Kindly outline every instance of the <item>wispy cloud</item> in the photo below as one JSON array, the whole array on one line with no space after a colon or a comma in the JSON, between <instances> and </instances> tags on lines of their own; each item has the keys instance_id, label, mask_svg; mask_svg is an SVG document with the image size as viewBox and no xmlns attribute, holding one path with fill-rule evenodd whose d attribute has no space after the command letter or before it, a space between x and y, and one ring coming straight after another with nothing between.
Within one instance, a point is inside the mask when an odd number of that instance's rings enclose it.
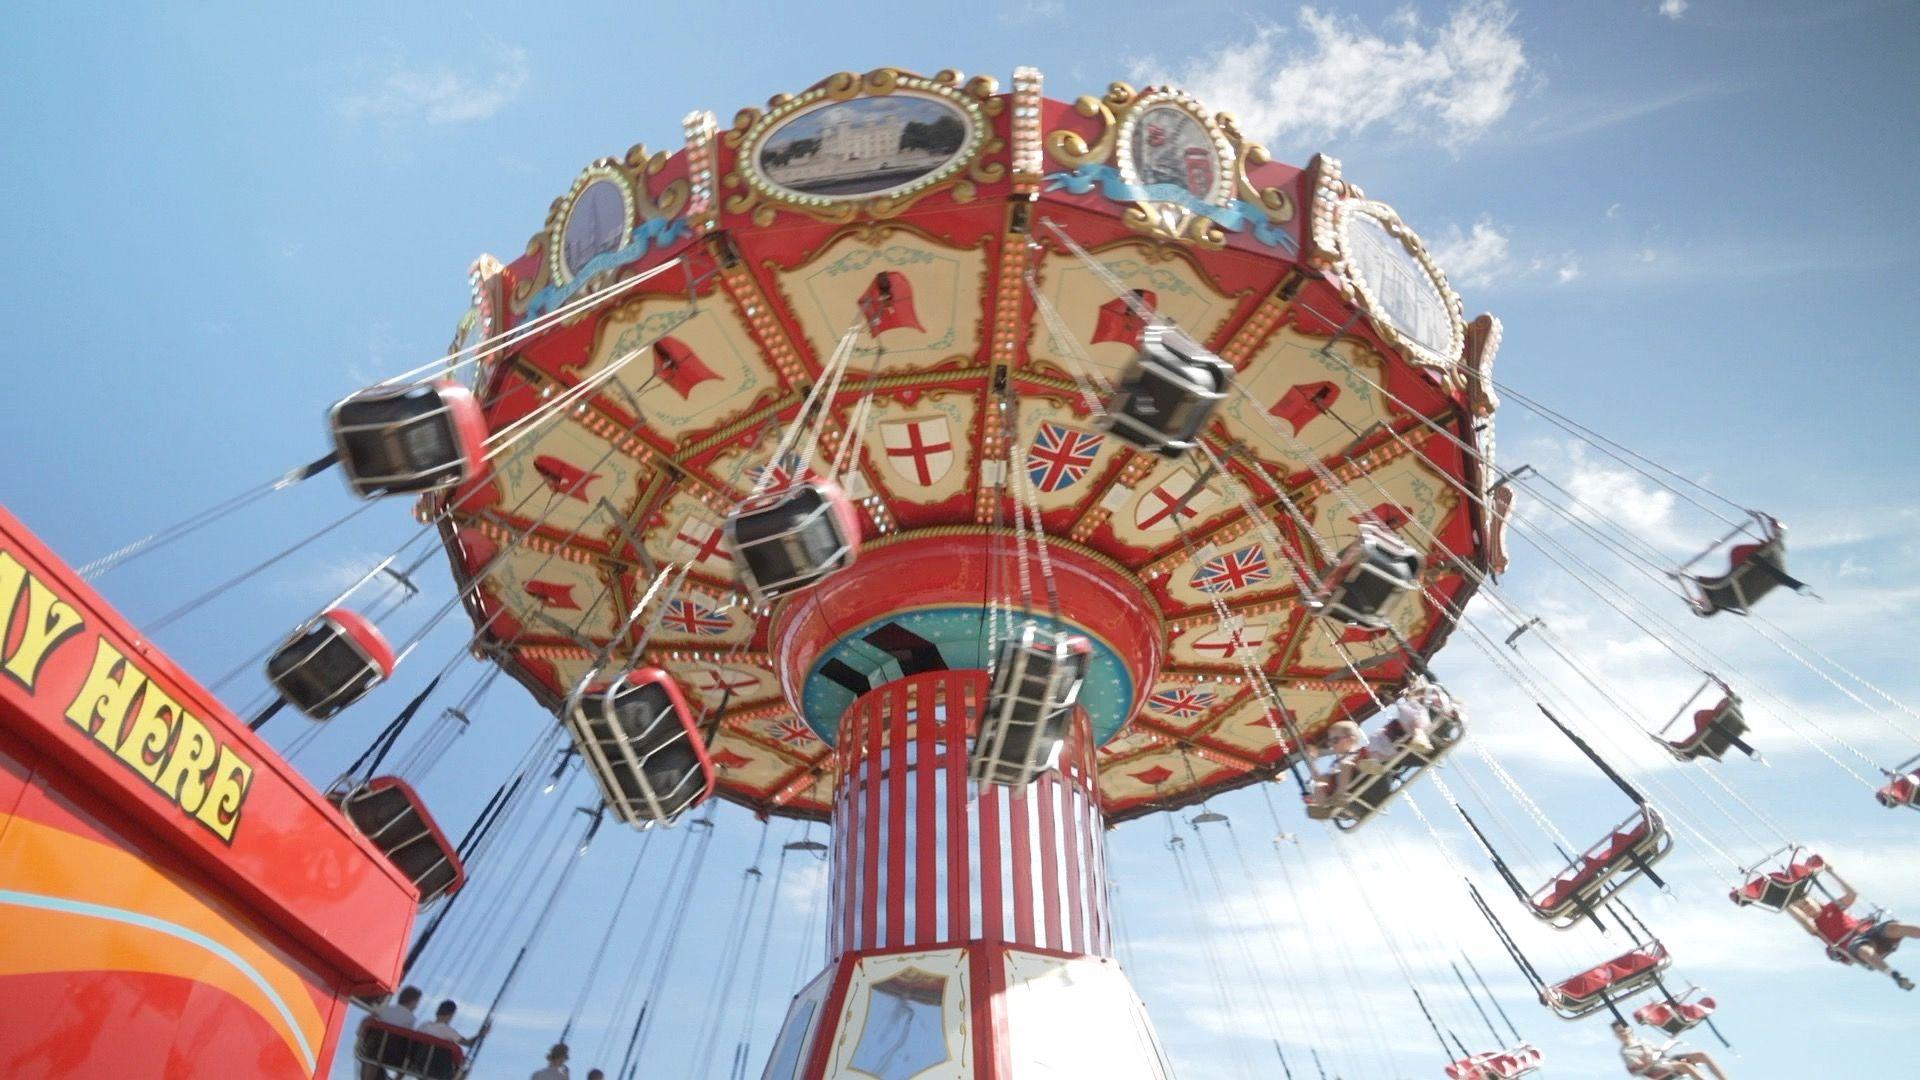
<instances>
[{"instance_id":1,"label":"wispy cloud","mask_svg":"<svg viewBox=\"0 0 1920 1080\"><path fill-rule=\"evenodd\" d=\"M337 112L348 121L369 121L385 125L418 123L455 124L488 119L520 97L530 78L526 50L515 47L497 47L482 62L475 62L459 68L449 65L417 64L398 54L370 67L360 86L338 98Z\"/></svg>"},{"instance_id":2,"label":"wispy cloud","mask_svg":"<svg viewBox=\"0 0 1920 1080\"><path fill-rule=\"evenodd\" d=\"M1171 66L1152 56L1135 64L1135 77L1178 84L1216 107L1232 111L1251 135L1272 140L1285 133L1324 138L1378 132L1427 138L1455 148L1481 137L1507 116L1521 92L1529 66L1524 43L1514 30L1515 13L1504 0L1470 0L1453 9L1442 24L1430 26L1409 10L1395 15L1387 32L1309 6L1298 10L1299 39L1278 25L1260 26L1248 41Z\"/></svg>"},{"instance_id":3,"label":"wispy cloud","mask_svg":"<svg viewBox=\"0 0 1920 1080\"><path fill-rule=\"evenodd\" d=\"M1739 88L1719 83L1703 83L1648 96L1619 99L1600 99L1580 100L1559 109L1550 109L1514 135L1518 141L1529 143L1549 142L1578 137L1636 121L1681 106L1734 93Z\"/></svg>"},{"instance_id":4,"label":"wispy cloud","mask_svg":"<svg viewBox=\"0 0 1920 1080\"><path fill-rule=\"evenodd\" d=\"M1689 8L1689 0L1661 0L1658 9L1660 14L1671 20L1679 20Z\"/></svg>"},{"instance_id":5,"label":"wispy cloud","mask_svg":"<svg viewBox=\"0 0 1920 1080\"><path fill-rule=\"evenodd\" d=\"M1002 9L997 16L997 20L1003 25L1022 25L1056 19L1065 14L1066 9L1063 0L1024 0L1024 2Z\"/></svg>"}]
</instances>

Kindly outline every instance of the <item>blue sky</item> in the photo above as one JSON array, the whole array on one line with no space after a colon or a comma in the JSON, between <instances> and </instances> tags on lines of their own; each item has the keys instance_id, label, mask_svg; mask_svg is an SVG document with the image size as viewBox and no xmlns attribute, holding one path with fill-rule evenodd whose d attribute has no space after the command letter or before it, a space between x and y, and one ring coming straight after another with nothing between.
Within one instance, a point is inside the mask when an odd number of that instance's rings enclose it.
<instances>
[{"instance_id":1,"label":"blue sky","mask_svg":"<svg viewBox=\"0 0 1920 1080\"><path fill-rule=\"evenodd\" d=\"M774 14L725 0L688 7L123 5L111 12L18 4L0 46L0 229L11 341L0 405L1 501L77 564L321 452L324 406L358 385L437 355L465 305L464 267L481 250L512 257L585 163L637 143L671 149L689 108L731 113L839 70L1041 67L1051 97L1098 93L1109 80L1171 77L1242 119L1284 161L1326 150L1426 236L1469 304L1505 320L1500 377L1790 523L1797 566L1826 599L1772 598L1763 613L1907 701L1917 690L1907 643L1919 627L1913 477L1914 173L1920 150L1920 12L1912 4L1679 2L1288 5L1038 3L917 12L890 5L793 6ZM1262 967L1290 1046L1314 1045L1346 1076L1438 1076L1440 1061L1376 927L1352 902L1346 861L1393 921L1399 954L1462 1037L1487 1039L1444 965L1465 947L1558 1077L1619 1075L1602 1023L1564 1024L1528 1002L1482 926L1461 910L1452 865L1406 808L1335 850L1296 820L1286 788L1274 788L1311 924L1286 899L1258 792L1225 798L1289 957ZM1716 993L1735 1076L1861 1075L1920 1052L1920 995L1827 962L1783 920L1730 907L1718 847L1757 855L1768 833L1740 805L1649 757L1615 712L1531 644L1544 669L1590 707L1586 722L1706 836L1673 857L1674 893L1640 905L1680 958L1677 971ZM1675 613L1748 679L1793 702L1786 724L1756 723L1770 763L1720 767L1748 802L1838 859L1867 896L1920 918L1919 819L1887 811L1787 727L1828 729L1862 754L1820 743L1854 770L1906 756L1915 746L1744 627ZM1219 1010L1189 913L1233 962L1233 926L1261 941L1265 916L1253 900L1181 895L1155 818L1112 835L1130 968L1184 1077L1235 1076L1235 1043L1271 1076L1254 974L1227 963L1233 1012ZM382 507L162 634L158 641L210 681L295 623L412 527L400 505ZM504 1010L484 1074L524 1076L565 1021L641 837L608 831L584 861L547 941ZM1525 699L1462 635L1439 670L1473 705L1480 739L1576 839L1599 834L1625 806L1535 720ZM351 508L329 476L105 579L105 592L136 620L151 619L235 568ZM1519 540L1506 595L1548 618L1632 711L1663 716L1684 689L1683 670ZM726 806L649 1057L666 1076L686 1074L711 971L761 826ZM1667 551L1706 540L1713 525L1508 402L1499 440L1506 462L1529 461ZM545 717L517 690L501 686L426 788L442 819L462 828ZM802 925L821 868L791 859L774 920L764 991L750 1017L757 1071L795 971L814 969L817 930ZM298 763L324 783L437 665L419 664L306 746ZM658 881L643 868L598 985L605 998L658 904ZM1624 947L1591 934L1527 934L1541 967L1566 973ZM499 979L476 963L447 985L477 1015ZM588 1006L575 1030L584 1056L602 1041L605 1006ZM470 943L487 948L521 934L504 914ZM447 625L422 655L449 656L464 634ZM1486 789L1498 782L1471 756L1452 769ZM1482 864L1436 813L1453 859ZM1536 510L1528 527L1570 541L1570 529ZM251 671L231 689L236 708L260 689ZM655 841L649 865L665 866L679 833ZM303 730L286 718L271 733L284 746ZM1240 869L1216 842L1230 887Z\"/></svg>"}]
</instances>

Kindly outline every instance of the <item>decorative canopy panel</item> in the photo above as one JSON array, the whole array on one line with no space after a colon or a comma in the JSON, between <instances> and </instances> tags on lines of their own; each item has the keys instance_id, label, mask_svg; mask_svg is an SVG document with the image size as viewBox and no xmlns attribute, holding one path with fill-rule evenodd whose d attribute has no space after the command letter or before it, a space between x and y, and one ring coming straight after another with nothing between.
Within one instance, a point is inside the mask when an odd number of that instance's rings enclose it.
<instances>
[{"instance_id":1,"label":"decorative canopy panel","mask_svg":"<svg viewBox=\"0 0 1920 1080\"><path fill-rule=\"evenodd\" d=\"M1099 740L1100 793L1108 818L1126 818L1279 773L1295 730L1310 739L1334 719L1368 713L1410 670L1397 637L1423 656L1437 648L1488 556L1477 463L1460 445L1490 446L1488 371L1498 324L1471 332L1444 277L1396 214L1346 184L1329 158L1288 167L1179 90L1119 85L1071 104L1042 98L1039 73L1023 70L1005 94L989 78L844 73L718 126L707 113L689 116L684 150L601 159L585 169L517 260L474 264L475 306L457 342L543 323L476 367L496 452L488 473L434 505L463 586L485 572L469 605L487 650L551 709L592 667L663 666L710 715L722 794L761 811L825 817L833 781L829 748L844 708L868 686L931 666L982 666L992 641L982 577L1013 541L1007 472L1020 458L1002 437L995 404L1005 392L1065 601L1055 616L1034 584L1034 613L1087 632L1096 648L1085 706ZM830 469L838 457L863 519L865 551L825 585L755 608L720 533L727 512L756 488ZM1085 388L1118 377L1135 353L1143 323L1134 301L1172 320L1234 366L1238 386L1203 433L1206 451L1171 460L1136 449L1100 427ZM1393 632L1347 629L1309 615L1301 595L1371 518L1425 554L1424 592L1398 609ZM774 454L843 337L860 326L814 453ZM629 627L627 618L665 567L688 570ZM1277 718L1245 679L1246 653L1290 714Z\"/></svg>"}]
</instances>

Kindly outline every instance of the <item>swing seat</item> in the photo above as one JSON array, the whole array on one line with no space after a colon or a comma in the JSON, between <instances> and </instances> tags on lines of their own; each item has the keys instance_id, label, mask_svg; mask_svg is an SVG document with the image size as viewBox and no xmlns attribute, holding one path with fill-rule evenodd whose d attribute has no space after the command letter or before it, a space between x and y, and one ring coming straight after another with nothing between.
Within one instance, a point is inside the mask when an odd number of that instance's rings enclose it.
<instances>
[{"instance_id":1,"label":"swing seat","mask_svg":"<svg viewBox=\"0 0 1920 1080\"><path fill-rule=\"evenodd\" d=\"M422 908L444 895L456 893L465 882L464 867L453 844L446 838L413 788L395 776L375 777L354 788L330 793L329 800L416 887Z\"/></svg>"},{"instance_id":2,"label":"swing seat","mask_svg":"<svg viewBox=\"0 0 1920 1080\"><path fill-rule=\"evenodd\" d=\"M1358 536L1327 571L1309 604L1316 612L1347 625L1383 630L1391 625L1388 612L1393 603L1417 585L1423 562L1421 555L1392 532L1370 522L1361 523Z\"/></svg>"},{"instance_id":3,"label":"swing seat","mask_svg":"<svg viewBox=\"0 0 1920 1080\"><path fill-rule=\"evenodd\" d=\"M1574 864L1532 894L1529 905L1536 917L1560 930L1570 928L1608 901L1612 896L1641 875L1650 873L1651 866L1672 851L1672 838L1661 815L1651 805L1643 805L1633 815L1577 859Z\"/></svg>"},{"instance_id":4,"label":"swing seat","mask_svg":"<svg viewBox=\"0 0 1920 1080\"><path fill-rule=\"evenodd\" d=\"M363 390L333 405L328 422L350 487L361 497L426 491L466 483L484 467L487 427L480 405L469 390L455 382L443 380L429 383L375 387Z\"/></svg>"},{"instance_id":5,"label":"swing seat","mask_svg":"<svg viewBox=\"0 0 1920 1080\"><path fill-rule=\"evenodd\" d=\"M1510 1049L1480 1053L1451 1063L1444 1070L1449 1080L1511 1080L1536 1073L1543 1065L1544 1055L1540 1050L1530 1044L1523 1043Z\"/></svg>"},{"instance_id":6,"label":"swing seat","mask_svg":"<svg viewBox=\"0 0 1920 1080\"><path fill-rule=\"evenodd\" d=\"M1819 854L1809 853L1803 858L1789 856L1781 869L1766 871L1756 869L1742 884L1730 891L1730 897L1737 906L1757 906L1781 913L1791 904L1801 899L1813 888L1817 875L1827 867Z\"/></svg>"},{"instance_id":7,"label":"swing seat","mask_svg":"<svg viewBox=\"0 0 1920 1080\"><path fill-rule=\"evenodd\" d=\"M1761 529L1761 542L1735 545L1729 550L1729 570L1715 576L1679 574L1694 613L1705 618L1726 610L1745 615L1757 601L1783 584L1795 591L1805 591L1806 585L1786 574L1784 528L1771 516L1755 513L1755 518Z\"/></svg>"},{"instance_id":8,"label":"swing seat","mask_svg":"<svg viewBox=\"0 0 1920 1080\"><path fill-rule=\"evenodd\" d=\"M1657 1000L1643 1005L1632 1014L1635 1021L1645 1026L1658 1029L1669 1035L1677 1036L1705 1022L1717 1010L1717 1004L1712 997L1700 996L1688 1001L1686 995L1677 1001Z\"/></svg>"},{"instance_id":9,"label":"swing seat","mask_svg":"<svg viewBox=\"0 0 1920 1080\"><path fill-rule=\"evenodd\" d=\"M1388 802L1429 767L1443 757L1465 736L1465 719L1457 710L1435 720L1428 733L1433 749L1424 751L1404 742L1395 742L1395 753L1385 758L1362 757L1356 764L1357 772L1340 791L1334 776L1321 777L1305 798L1305 813L1312 820L1330 820L1344 832L1357 829L1381 811Z\"/></svg>"},{"instance_id":10,"label":"swing seat","mask_svg":"<svg viewBox=\"0 0 1920 1080\"><path fill-rule=\"evenodd\" d=\"M396 661L390 645L374 624L359 613L336 607L297 628L267 660L266 673L269 683L296 709L313 720L325 720L345 709L392 675Z\"/></svg>"},{"instance_id":11,"label":"swing seat","mask_svg":"<svg viewBox=\"0 0 1920 1080\"><path fill-rule=\"evenodd\" d=\"M1198 435L1226 395L1234 369L1177 328L1155 321L1144 330L1139 351L1106 405L1106 427L1127 442L1167 458L1177 458L1197 445Z\"/></svg>"},{"instance_id":12,"label":"swing seat","mask_svg":"<svg viewBox=\"0 0 1920 1080\"><path fill-rule=\"evenodd\" d=\"M466 1052L459 1044L408 1028L376 1020L368 1019L355 1046L355 1060L415 1080L456 1080L465 1074Z\"/></svg>"},{"instance_id":13,"label":"swing seat","mask_svg":"<svg viewBox=\"0 0 1920 1080\"><path fill-rule=\"evenodd\" d=\"M1663 944L1657 943L1636 949L1543 989L1540 1000L1564 1019L1576 1020L1605 1007L1614 999L1630 996L1654 985L1671 964L1671 959Z\"/></svg>"},{"instance_id":14,"label":"swing seat","mask_svg":"<svg viewBox=\"0 0 1920 1080\"><path fill-rule=\"evenodd\" d=\"M1729 695L1710 708L1693 713L1693 731L1680 739L1660 739L1677 761L1692 761L1703 757L1720 762L1728 750L1736 748L1751 755L1751 749L1742 739L1749 729L1741 711L1738 697Z\"/></svg>"},{"instance_id":15,"label":"swing seat","mask_svg":"<svg viewBox=\"0 0 1920 1080\"><path fill-rule=\"evenodd\" d=\"M741 504L725 519L724 537L756 602L762 603L808 587L852 563L858 551L861 532L857 508L836 484L817 480L795 485Z\"/></svg>"},{"instance_id":16,"label":"swing seat","mask_svg":"<svg viewBox=\"0 0 1920 1080\"><path fill-rule=\"evenodd\" d=\"M715 768L693 715L672 676L658 668L634 669L613 682L595 683L598 672L589 672L575 688L564 708L565 722L608 807L621 820L642 829L670 823L684 811L704 800L715 786Z\"/></svg>"},{"instance_id":17,"label":"swing seat","mask_svg":"<svg viewBox=\"0 0 1920 1080\"><path fill-rule=\"evenodd\" d=\"M1876 799L1887 808L1911 807L1920 810L1920 756L1903 763L1897 770L1889 772L1889 782L1876 791Z\"/></svg>"},{"instance_id":18,"label":"swing seat","mask_svg":"<svg viewBox=\"0 0 1920 1080\"><path fill-rule=\"evenodd\" d=\"M1092 645L1084 636L1044 630L1029 622L1019 637L1003 643L997 659L986 711L982 714L969 763L969 775L974 781L1022 788L1037 776L1056 768L1068 734L1073 711L1091 661Z\"/></svg>"}]
</instances>

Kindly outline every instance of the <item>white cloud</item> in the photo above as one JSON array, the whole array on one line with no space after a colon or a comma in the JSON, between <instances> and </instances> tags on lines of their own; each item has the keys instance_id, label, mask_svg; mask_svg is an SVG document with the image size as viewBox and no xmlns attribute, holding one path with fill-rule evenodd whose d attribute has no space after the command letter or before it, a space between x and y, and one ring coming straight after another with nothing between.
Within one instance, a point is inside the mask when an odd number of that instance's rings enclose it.
<instances>
[{"instance_id":1,"label":"white cloud","mask_svg":"<svg viewBox=\"0 0 1920 1080\"><path fill-rule=\"evenodd\" d=\"M1556 281L1561 284L1567 284L1579 278L1582 272L1579 259L1569 253L1563 260L1556 272Z\"/></svg>"},{"instance_id":2,"label":"white cloud","mask_svg":"<svg viewBox=\"0 0 1920 1080\"><path fill-rule=\"evenodd\" d=\"M1295 46L1283 27L1262 26L1247 42L1193 59L1168 74L1154 57L1135 65L1137 78L1179 84L1212 106L1234 112L1250 135L1271 140L1283 134L1319 137L1358 135L1381 129L1458 146L1482 136L1507 115L1520 93L1529 64L1521 38L1513 32L1514 12L1505 0L1468 0L1452 10L1443 24L1429 27L1407 8L1390 19L1392 38L1357 21L1303 6L1297 18L1306 40Z\"/></svg>"},{"instance_id":3,"label":"white cloud","mask_svg":"<svg viewBox=\"0 0 1920 1080\"><path fill-rule=\"evenodd\" d=\"M382 70L369 79L370 86L339 98L336 107L341 116L352 121L369 120L383 124L423 123L438 124L463 123L490 118L518 98L529 80L529 66L524 48L502 48L495 50L487 70L458 70L449 66L414 66L396 55L384 64Z\"/></svg>"},{"instance_id":4,"label":"white cloud","mask_svg":"<svg viewBox=\"0 0 1920 1080\"><path fill-rule=\"evenodd\" d=\"M1511 269L1509 237L1497 228L1489 217L1481 216L1465 234L1456 226L1451 226L1429 245L1435 259L1452 284L1457 286L1486 287Z\"/></svg>"},{"instance_id":5,"label":"white cloud","mask_svg":"<svg viewBox=\"0 0 1920 1080\"><path fill-rule=\"evenodd\" d=\"M1689 0L1661 0L1659 7L1660 14L1672 20L1679 20L1689 7Z\"/></svg>"},{"instance_id":6,"label":"white cloud","mask_svg":"<svg viewBox=\"0 0 1920 1080\"><path fill-rule=\"evenodd\" d=\"M998 21L1004 25L1019 25L1056 19L1065 14L1065 4L1060 0L1026 0L1021 5L1010 10L1003 10L998 16Z\"/></svg>"}]
</instances>

